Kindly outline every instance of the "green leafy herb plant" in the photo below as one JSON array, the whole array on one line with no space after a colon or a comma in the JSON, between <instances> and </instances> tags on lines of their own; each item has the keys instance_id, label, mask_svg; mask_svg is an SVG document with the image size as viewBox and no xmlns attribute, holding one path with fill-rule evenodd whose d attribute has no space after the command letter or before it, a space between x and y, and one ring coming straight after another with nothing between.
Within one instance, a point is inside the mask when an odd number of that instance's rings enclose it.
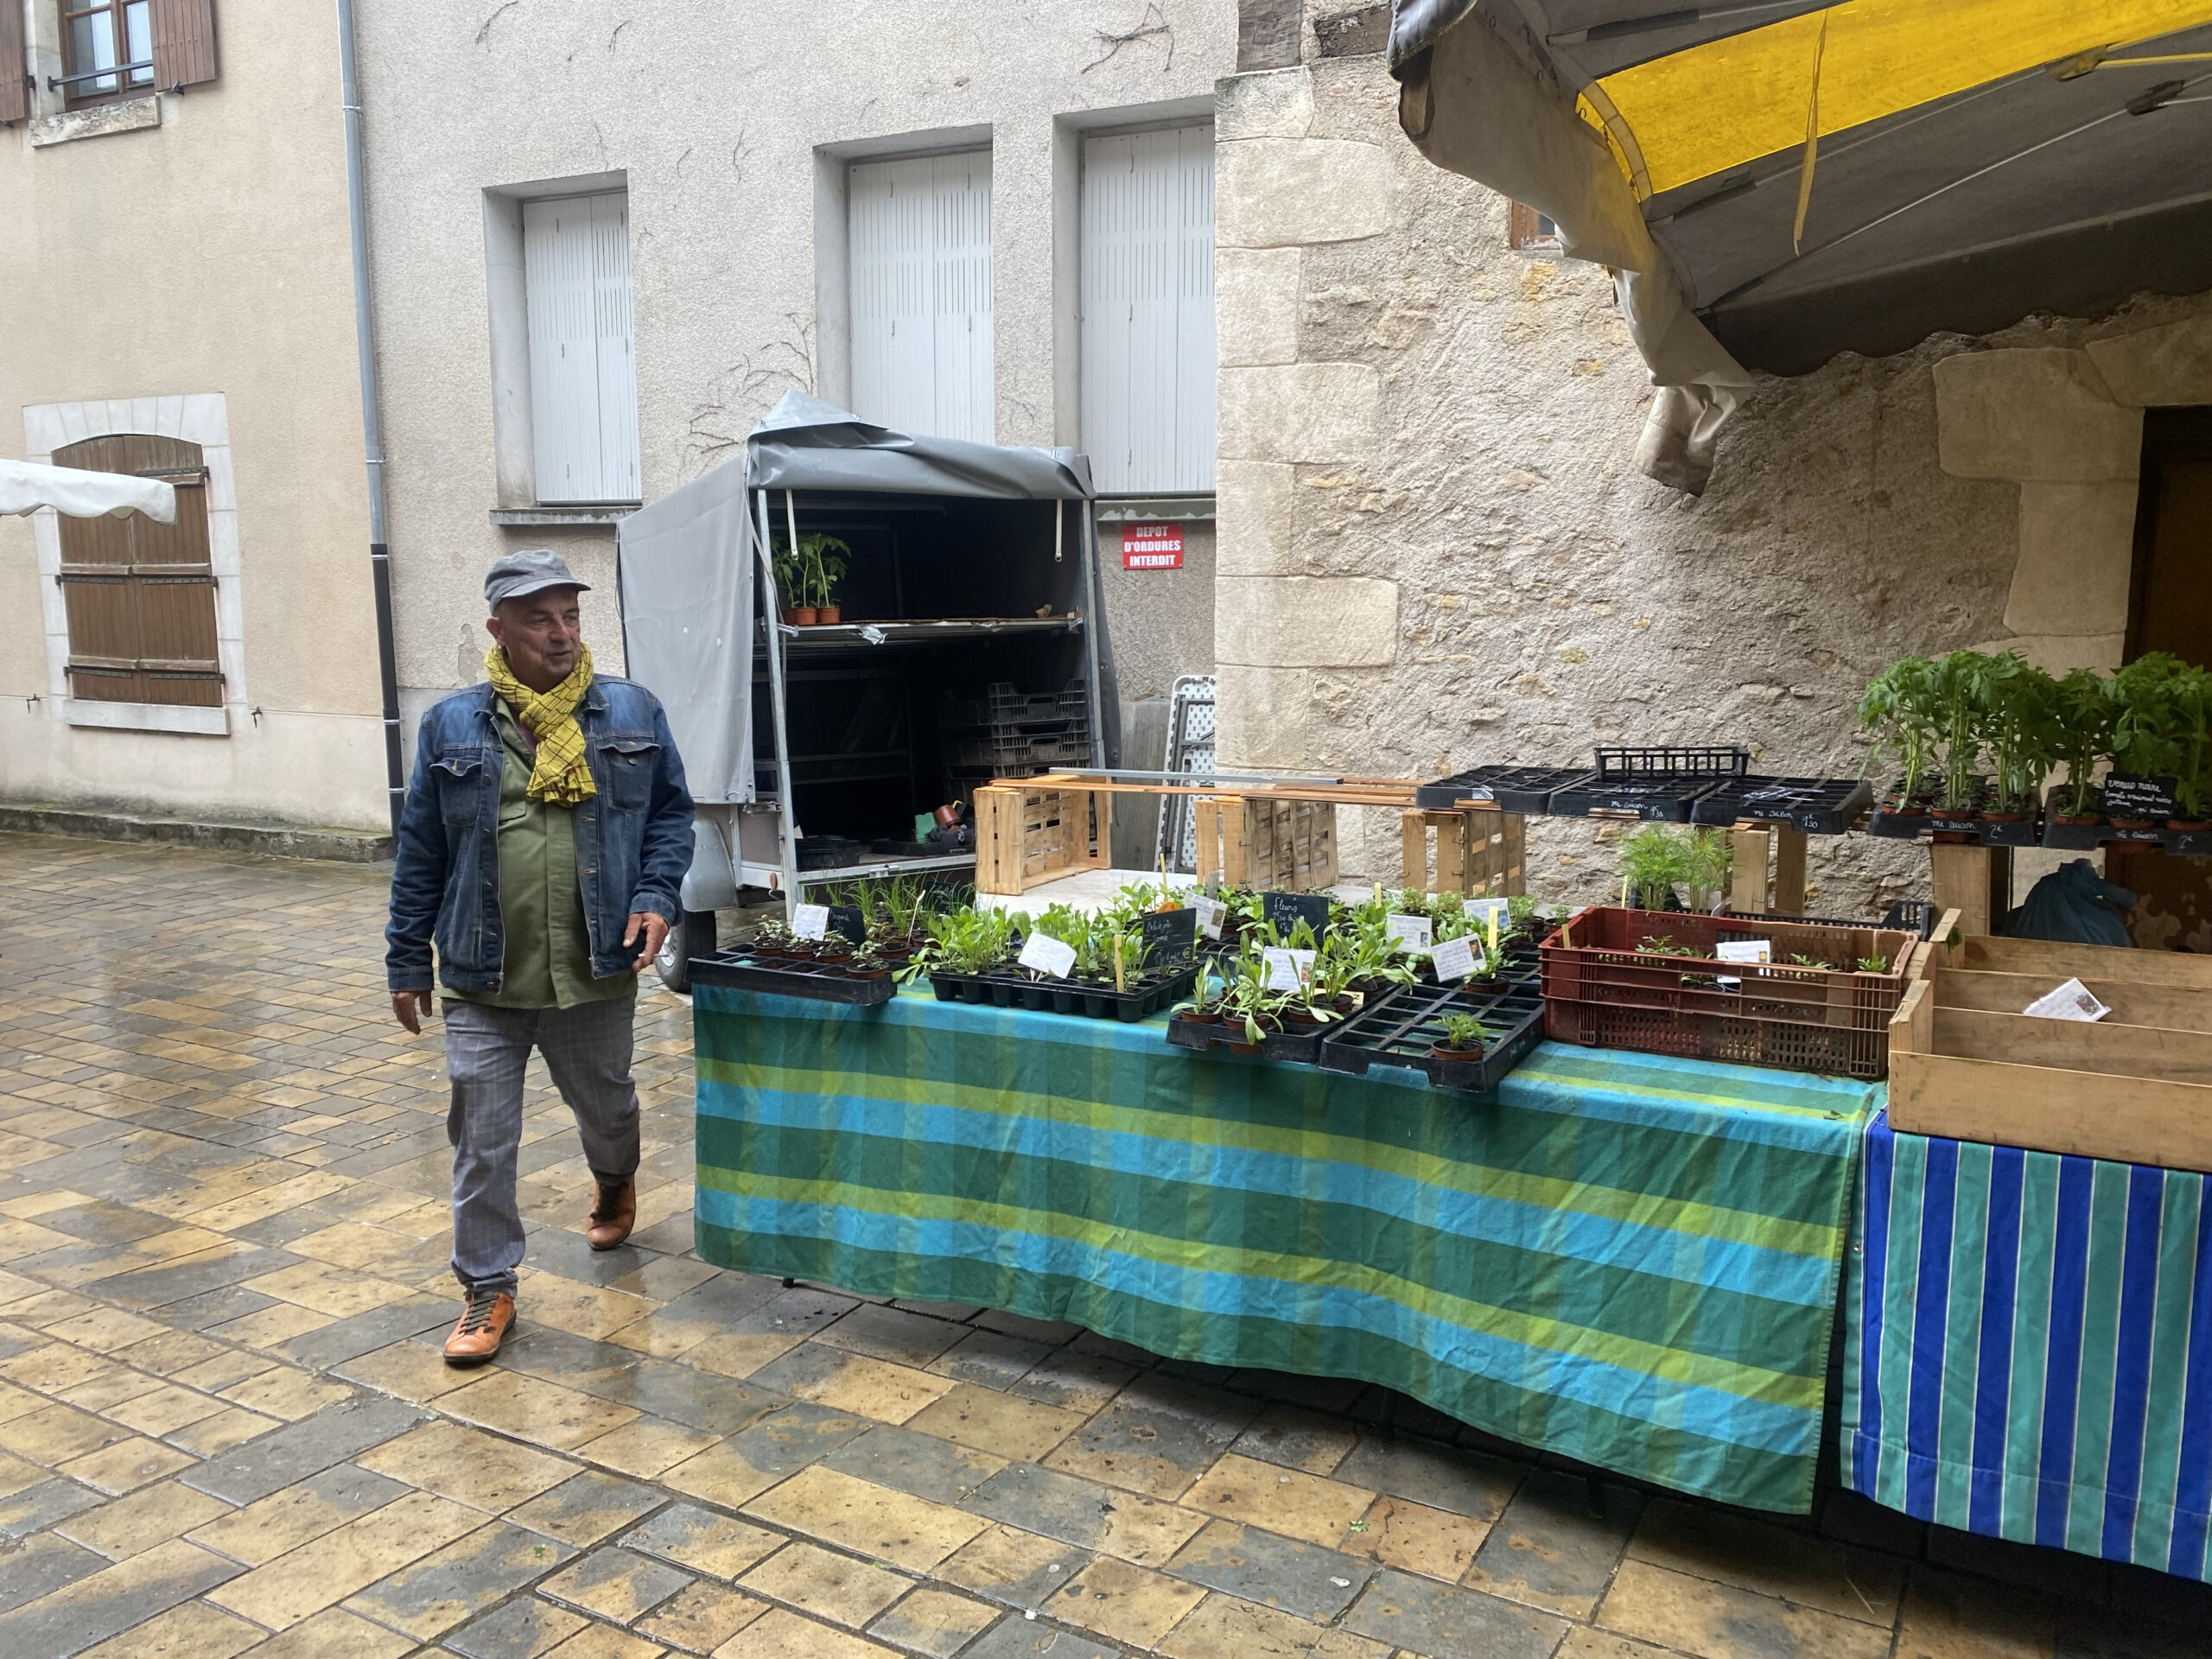
<instances>
[{"instance_id":1,"label":"green leafy herb plant","mask_svg":"<svg viewBox=\"0 0 2212 1659\"><path fill-rule=\"evenodd\" d=\"M1484 1033L1480 1022L1471 1014L1455 1013L1445 1016L1441 1022L1443 1036L1441 1041L1433 1046L1433 1052L1479 1057L1484 1046Z\"/></svg>"}]
</instances>

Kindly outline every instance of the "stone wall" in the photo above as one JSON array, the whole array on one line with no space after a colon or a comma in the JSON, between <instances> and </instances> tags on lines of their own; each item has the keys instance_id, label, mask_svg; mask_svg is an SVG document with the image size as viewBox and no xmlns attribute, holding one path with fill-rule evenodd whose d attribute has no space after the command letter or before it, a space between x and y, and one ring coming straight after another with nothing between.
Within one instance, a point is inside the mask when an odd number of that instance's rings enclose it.
<instances>
[{"instance_id":1,"label":"stone wall","mask_svg":"<svg viewBox=\"0 0 2212 1659\"><path fill-rule=\"evenodd\" d=\"M1601 743L1744 742L1764 772L1845 777L1864 757L1852 709L1867 679L1897 655L2022 639L2043 660L2117 660L2109 550L2132 512L2136 402L2210 401L2212 374L2176 377L2171 364L2212 358L2212 300L2145 301L2094 325L2037 318L1991 339L1935 338L1891 359L1841 358L1803 378L1764 379L1724 431L1713 485L1700 499L1675 494L1630 464L1650 388L1599 268L1508 247L1508 202L1422 160L1396 130L1394 88L1379 55L1319 58L1224 81L1217 93L1217 302L1221 346L1217 631L1224 762L1429 778L1480 763L1572 764ZM1847 915L1925 884L1925 855L1850 836L1812 845L1817 912ZM1530 889L1549 898L1595 898L1615 881L1608 827L1532 824ZM1346 867L1387 879L1397 869L1397 825L1373 813L1345 816ZM2069 569L2069 550L2095 546L2096 569Z\"/></svg>"}]
</instances>

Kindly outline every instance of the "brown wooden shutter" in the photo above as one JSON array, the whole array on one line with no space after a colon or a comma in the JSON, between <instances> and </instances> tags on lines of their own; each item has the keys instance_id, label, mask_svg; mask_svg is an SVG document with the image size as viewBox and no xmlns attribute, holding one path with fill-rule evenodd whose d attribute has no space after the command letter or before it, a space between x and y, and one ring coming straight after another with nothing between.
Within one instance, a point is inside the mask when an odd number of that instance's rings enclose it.
<instances>
[{"instance_id":1,"label":"brown wooden shutter","mask_svg":"<svg viewBox=\"0 0 2212 1659\"><path fill-rule=\"evenodd\" d=\"M69 632L68 672L73 696L85 700L214 707L223 702L202 454L197 446L149 435L118 435L80 442L54 452L54 464L162 477L177 488L177 521L163 526L143 516L61 518L61 583Z\"/></svg>"},{"instance_id":2,"label":"brown wooden shutter","mask_svg":"<svg viewBox=\"0 0 2212 1659\"><path fill-rule=\"evenodd\" d=\"M212 80L218 76L213 0L152 0L155 81L159 90Z\"/></svg>"},{"instance_id":3,"label":"brown wooden shutter","mask_svg":"<svg viewBox=\"0 0 2212 1659\"><path fill-rule=\"evenodd\" d=\"M28 70L24 30L24 10L18 0L0 0L0 123L25 120L29 112Z\"/></svg>"}]
</instances>

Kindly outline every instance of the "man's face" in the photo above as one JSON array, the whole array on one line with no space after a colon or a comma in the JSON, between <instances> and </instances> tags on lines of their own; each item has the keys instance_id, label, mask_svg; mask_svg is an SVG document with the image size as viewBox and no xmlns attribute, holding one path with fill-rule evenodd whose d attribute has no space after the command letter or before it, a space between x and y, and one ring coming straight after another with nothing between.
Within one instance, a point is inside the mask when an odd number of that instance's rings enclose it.
<instances>
[{"instance_id":1,"label":"man's face","mask_svg":"<svg viewBox=\"0 0 2212 1659\"><path fill-rule=\"evenodd\" d=\"M535 691L547 691L567 677L578 664L582 647L577 588L550 588L499 603L486 625L491 636L505 649L509 664L518 679Z\"/></svg>"}]
</instances>

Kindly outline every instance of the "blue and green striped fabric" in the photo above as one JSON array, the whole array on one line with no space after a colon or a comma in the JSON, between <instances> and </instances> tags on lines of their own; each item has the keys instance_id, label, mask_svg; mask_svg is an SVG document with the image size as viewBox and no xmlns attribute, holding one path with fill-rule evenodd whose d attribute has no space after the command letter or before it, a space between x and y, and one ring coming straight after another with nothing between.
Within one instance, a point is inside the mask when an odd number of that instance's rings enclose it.
<instances>
[{"instance_id":1,"label":"blue and green striped fabric","mask_svg":"<svg viewBox=\"0 0 2212 1659\"><path fill-rule=\"evenodd\" d=\"M2212 1511L2212 1210L2202 1174L1894 1133L1882 1115L1868 1128L1861 1243L1847 1294L1848 1332L1842 1414L1844 1483L1887 1506L1955 1528L2128 1561L2193 1578L2207 1578L2208 1511Z\"/></svg>"},{"instance_id":2,"label":"blue and green striped fabric","mask_svg":"<svg viewBox=\"0 0 2212 1659\"><path fill-rule=\"evenodd\" d=\"M1859 1133L1877 1084L1545 1045L1485 1102L1432 1089L1418 1074L1380 1066L1363 1078L1166 1046L1159 1020L1138 1026L937 1002L911 992L877 1009L856 1009L702 985L696 992L698 1249L711 1262L877 1294L983 1305L1081 1325L1172 1357L1383 1383L1491 1433L1694 1493L1768 1510L1803 1511L1810 1503Z\"/></svg>"}]
</instances>

